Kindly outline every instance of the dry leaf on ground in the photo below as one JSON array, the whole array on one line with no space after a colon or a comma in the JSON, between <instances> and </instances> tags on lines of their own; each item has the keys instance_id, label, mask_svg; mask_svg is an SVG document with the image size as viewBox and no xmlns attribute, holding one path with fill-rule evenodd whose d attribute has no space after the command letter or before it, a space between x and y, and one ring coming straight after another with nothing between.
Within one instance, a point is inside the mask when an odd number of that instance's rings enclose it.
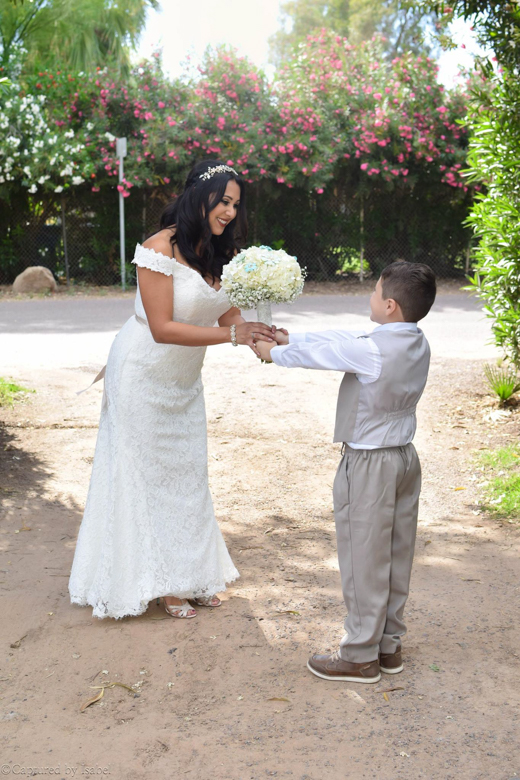
<instances>
[{"instance_id":1,"label":"dry leaf on ground","mask_svg":"<svg viewBox=\"0 0 520 780\"><path fill-rule=\"evenodd\" d=\"M89 706L95 703L100 700L103 697L104 693L104 686L102 686L100 691L93 697L83 704L80 709L80 712L84 712Z\"/></svg>"}]
</instances>

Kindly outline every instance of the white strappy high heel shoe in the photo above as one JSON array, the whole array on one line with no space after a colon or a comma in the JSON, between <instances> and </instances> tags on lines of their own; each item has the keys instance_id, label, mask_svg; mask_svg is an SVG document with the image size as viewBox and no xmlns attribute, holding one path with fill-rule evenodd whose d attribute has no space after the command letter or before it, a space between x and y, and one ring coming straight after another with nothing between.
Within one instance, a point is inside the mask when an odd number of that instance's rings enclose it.
<instances>
[{"instance_id":1,"label":"white strappy high heel shoe","mask_svg":"<svg viewBox=\"0 0 520 780\"><path fill-rule=\"evenodd\" d=\"M213 596L200 597L192 599L193 602L199 606L210 607L217 607L221 606L222 602L218 596L212 595Z\"/></svg>"},{"instance_id":2,"label":"white strappy high heel shoe","mask_svg":"<svg viewBox=\"0 0 520 780\"><path fill-rule=\"evenodd\" d=\"M168 604L164 601L164 597L157 597L157 605L162 600L165 610L170 616L178 618L187 618L187 619L196 617L197 613L193 608L188 600L183 600L182 604L177 605L173 604Z\"/></svg>"}]
</instances>

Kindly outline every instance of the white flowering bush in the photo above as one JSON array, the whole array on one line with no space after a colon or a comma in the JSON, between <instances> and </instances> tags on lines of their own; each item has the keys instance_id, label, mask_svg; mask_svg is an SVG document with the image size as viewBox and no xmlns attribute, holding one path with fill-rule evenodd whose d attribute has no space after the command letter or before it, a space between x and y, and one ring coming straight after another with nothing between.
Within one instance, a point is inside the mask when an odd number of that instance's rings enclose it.
<instances>
[{"instance_id":1,"label":"white flowering bush","mask_svg":"<svg viewBox=\"0 0 520 780\"><path fill-rule=\"evenodd\" d=\"M299 266L296 257L288 255L284 250L274 250L267 246L254 246L241 252L223 268L221 282L232 305L242 309L252 309L262 302L271 304L292 302L302 293L306 271Z\"/></svg>"},{"instance_id":2,"label":"white flowering bush","mask_svg":"<svg viewBox=\"0 0 520 780\"><path fill-rule=\"evenodd\" d=\"M50 120L45 109L46 95L19 94L16 88L12 88L0 106L0 188L11 182L21 183L32 194L49 190L59 193L67 186L78 186L95 170L85 143L84 133L79 137L72 128L65 131Z\"/></svg>"},{"instance_id":3,"label":"white flowering bush","mask_svg":"<svg viewBox=\"0 0 520 780\"><path fill-rule=\"evenodd\" d=\"M36 97L21 97L17 95L4 101L0 109L0 184L23 178L29 187L33 185L32 174L29 163L33 166L34 161L28 159L27 143L34 149L34 143L40 145L42 137L46 135L49 129L42 113L42 102L46 99L42 96ZM35 155L38 159L39 148L35 148Z\"/></svg>"}]
</instances>

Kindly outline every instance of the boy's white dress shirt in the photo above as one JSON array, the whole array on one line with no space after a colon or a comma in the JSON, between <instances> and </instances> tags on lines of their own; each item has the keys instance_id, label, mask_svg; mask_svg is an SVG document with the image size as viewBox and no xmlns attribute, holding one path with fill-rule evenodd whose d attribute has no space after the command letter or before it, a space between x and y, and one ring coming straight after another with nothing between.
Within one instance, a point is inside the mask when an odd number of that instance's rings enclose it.
<instances>
[{"instance_id":1,"label":"boy's white dress shirt","mask_svg":"<svg viewBox=\"0 0 520 780\"><path fill-rule=\"evenodd\" d=\"M374 340L369 337L359 338L365 335L366 331L353 331L333 330L320 332L296 333L289 335L289 344L275 347L271 350L271 359L279 366L290 368L297 367L313 369L333 370L354 374L363 385L376 381L381 373L382 360L380 351ZM418 331L417 323L397 322L378 326L374 331L389 330L405 330ZM379 449L378 445L355 442L347 442L354 449ZM412 442L415 428L410 420L410 428L406 443Z\"/></svg>"}]
</instances>

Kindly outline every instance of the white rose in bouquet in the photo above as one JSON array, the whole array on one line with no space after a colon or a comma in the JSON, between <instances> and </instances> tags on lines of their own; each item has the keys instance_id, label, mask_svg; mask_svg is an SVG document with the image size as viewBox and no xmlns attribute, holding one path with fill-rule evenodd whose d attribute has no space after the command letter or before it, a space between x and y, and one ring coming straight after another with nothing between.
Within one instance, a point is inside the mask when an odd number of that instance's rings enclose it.
<instances>
[{"instance_id":1,"label":"white rose in bouquet","mask_svg":"<svg viewBox=\"0 0 520 780\"><path fill-rule=\"evenodd\" d=\"M268 325L272 325L271 303L291 303L302 293L306 272L298 263L296 257L288 255L284 250L274 250L267 246L253 246L241 252L223 268L221 282L232 305L242 309L257 309L258 320Z\"/></svg>"}]
</instances>

